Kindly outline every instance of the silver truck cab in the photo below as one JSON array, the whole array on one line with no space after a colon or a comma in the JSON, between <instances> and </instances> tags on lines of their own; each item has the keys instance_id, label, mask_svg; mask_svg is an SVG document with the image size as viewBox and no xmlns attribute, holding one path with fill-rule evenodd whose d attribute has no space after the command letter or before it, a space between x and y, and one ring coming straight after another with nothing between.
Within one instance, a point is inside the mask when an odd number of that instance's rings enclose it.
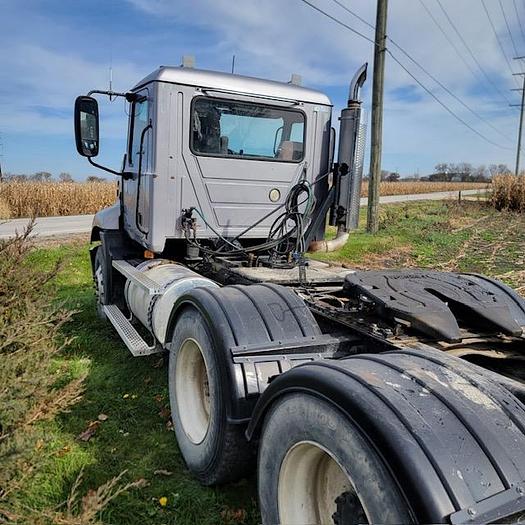
<instances>
[{"instance_id":1,"label":"silver truck cab","mask_svg":"<svg viewBox=\"0 0 525 525\"><path fill-rule=\"evenodd\" d=\"M160 67L137 84L132 90L137 96L130 106L128 142L124 171L129 175L122 181L123 225L129 236L151 251L163 252L167 239L184 239L181 217L184 209L195 207L206 220L197 215L197 238L216 237L212 229L225 237L233 237L274 209L283 204L290 189L302 176L311 183L329 171L332 103L325 94L293 84L183 67ZM245 234L243 238L266 238L275 216L270 216ZM316 199L322 200L327 190L327 179L315 187ZM319 232L319 239L324 236L324 225Z\"/></svg>"}]
</instances>

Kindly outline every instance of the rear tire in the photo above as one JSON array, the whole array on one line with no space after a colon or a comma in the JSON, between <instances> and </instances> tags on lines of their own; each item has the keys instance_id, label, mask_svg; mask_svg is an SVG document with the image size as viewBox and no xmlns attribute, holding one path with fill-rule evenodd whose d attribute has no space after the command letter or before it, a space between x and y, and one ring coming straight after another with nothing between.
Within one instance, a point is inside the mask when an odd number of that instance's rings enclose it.
<instances>
[{"instance_id":1,"label":"rear tire","mask_svg":"<svg viewBox=\"0 0 525 525\"><path fill-rule=\"evenodd\" d=\"M207 322L199 311L191 306L182 312L175 325L169 360L169 381L170 403L174 428L180 450L188 468L203 485L221 484L239 479L252 468L254 455L253 448L247 441L244 434L244 426L228 423L224 388L220 373L224 368L220 362L221 356L215 347Z\"/></svg>"},{"instance_id":2,"label":"rear tire","mask_svg":"<svg viewBox=\"0 0 525 525\"><path fill-rule=\"evenodd\" d=\"M299 525L304 523L350 525L361 523L374 523L391 524L414 523L409 508L392 476L380 456L351 421L332 405L327 402L306 394L290 394L277 401L271 408L265 419L260 445L258 465L258 477L259 499L263 524Z\"/></svg>"}]
</instances>

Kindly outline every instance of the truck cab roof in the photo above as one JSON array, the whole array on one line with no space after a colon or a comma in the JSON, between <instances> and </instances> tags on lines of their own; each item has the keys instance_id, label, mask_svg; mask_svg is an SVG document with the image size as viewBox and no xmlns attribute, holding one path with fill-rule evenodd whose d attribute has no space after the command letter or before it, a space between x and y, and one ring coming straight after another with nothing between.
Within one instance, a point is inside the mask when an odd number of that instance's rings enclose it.
<instances>
[{"instance_id":1,"label":"truck cab roof","mask_svg":"<svg viewBox=\"0 0 525 525\"><path fill-rule=\"evenodd\" d=\"M183 67L161 66L140 81L132 90L134 91L151 82L165 82L218 90L265 97L271 99L283 99L330 106L332 105L330 99L322 92L293 84L221 72Z\"/></svg>"}]
</instances>

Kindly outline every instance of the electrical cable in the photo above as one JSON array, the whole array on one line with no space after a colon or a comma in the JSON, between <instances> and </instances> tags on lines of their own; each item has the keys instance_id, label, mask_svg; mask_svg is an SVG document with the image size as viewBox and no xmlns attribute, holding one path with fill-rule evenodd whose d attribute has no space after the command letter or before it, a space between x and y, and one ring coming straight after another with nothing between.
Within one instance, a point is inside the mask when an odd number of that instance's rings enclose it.
<instances>
[{"instance_id":1,"label":"electrical cable","mask_svg":"<svg viewBox=\"0 0 525 525\"><path fill-rule=\"evenodd\" d=\"M481 115L472 108L458 96L454 93L436 77L414 59L402 48L392 40L390 38L390 42L414 63L447 93L478 119L486 124L504 138L510 141L514 140L500 130L487 119ZM503 149L513 149L499 145L497 146Z\"/></svg>"},{"instance_id":2,"label":"electrical cable","mask_svg":"<svg viewBox=\"0 0 525 525\"><path fill-rule=\"evenodd\" d=\"M496 29L489 12L486 5L485 0L481 0L482 5L486 14L498 44L508 66L510 73L514 75L510 62L508 58ZM439 2L441 0L435 0ZM516 80L515 77L512 78Z\"/></svg>"},{"instance_id":3,"label":"electrical cable","mask_svg":"<svg viewBox=\"0 0 525 525\"><path fill-rule=\"evenodd\" d=\"M223 236L213 228L199 209L192 207L189 211L195 211L206 225L220 240L229 245L232 249L228 251L214 250L204 246L197 240L195 229L193 240L189 235L189 228L185 228L185 238L193 246L210 255L244 255L261 251L269 251L274 250L274 256L283 257L291 254L291 250L293 246L298 254L304 253L304 224L309 221L314 208L313 186L329 175L328 173L319 178L312 184L303 179L293 186L288 193L285 203L275 208L264 217L256 221L259 223L272 214L285 207L285 211L276 218L269 231L267 239L264 243L255 246L241 247ZM299 195L305 191L307 195L305 199L299 202ZM291 229L287 228L289 221L293 221L294 225ZM288 244L291 238L295 238L295 245ZM278 248L287 242L285 250ZM301 212L300 207L306 203L305 209ZM240 233L234 240L240 237Z\"/></svg>"},{"instance_id":4,"label":"electrical cable","mask_svg":"<svg viewBox=\"0 0 525 525\"><path fill-rule=\"evenodd\" d=\"M443 35L453 48L458 56L470 71L475 78L481 78L474 70L469 62L465 58L456 45L436 18L428 6L424 2L423 0L418 0L431 19L441 32ZM507 96L496 84L492 79L485 71L484 69L480 68L480 70L487 83L491 85L496 92L504 99L507 104L511 105L511 100Z\"/></svg>"},{"instance_id":5,"label":"electrical cable","mask_svg":"<svg viewBox=\"0 0 525 525\"><path fill-rule=\"evenodd\" d=\"M461 123L481 138L487 142L497 147L505 149L509 149L498 144L489 139L482 134L470 125L468 123L455 113L445 104L429 89L420 82L399 60L393 55L391 51L387 49L387 52L391 57L419 86L433 98L451 115L455 118Z\"/></svg>"},{"instance_id":6,"label":"electrical cable","mask_svg":"<svg viewBox=\"0 0 525 525\"><path fill-rule=\"evenodd\" d=\"M358 31L324 11L307 0L301 0L301 1L320 13L327 17L359 36L371 43L377 45L374 39L368 37L362 33Z\"/></svg>"},{"instance_id":7,"label":"electrical cable","mask_svg":"<svg viewBox=\"0 0 525 525\"><path fill-rule=\"evenodd\" d=\"M433 98L451 115L462 124L488 143L502 149L509 149L493 141L474 128L452 110L444 103L428 88L409 71L395 56L389 49L386 50L393 59L403 68L419 86ZM373 43L375 47L378 45L375 41L370 39L358 31L354 29L318 7L313 5L307 0L301 0L301 1L332 20L338 24L350 30L354 33Z\"/></svg>"},{"instance_id":8,"label":"electrical cable","mask_svg":"<svg viewBox=\"0 0 525 525\"><path fill-rule=\"evenodd\" d=\"M506 15L502 1L503 0L499 0L499 3L503 16L507 29L513 48L516 58L519 55L515 41Z\"/></svg>"},{"instance_id":9,"label":"electrical cable","mask_svg":"<svg viewBox=\"0 0 525 525\"><path fill-rule=\"evenodd\" d=\"M513 0L514 10L515 10L516 18L518 21L522 38L525 44L525 32L523 24L521 20L521 19L517 5L516 0Z\"/></svg>"},{"instance_id":10,"label":"electrical cable","mask_svg":"<svg viewBox=\"0 0 525 525\"><path fill-rule=\"evenodd\" d=\"M436 77L431 73L420 63L414 58L402 47L395 41L391 38L387 37L392 44L413 63L435 82L447 93L477 118L486 124L508 141L513 141L513 139L508 136L472 108L453 92ZM331 0L335 3L374 30L374 26L361 17L356 13L347 7L338 0ZM502 146L498 146L504 149L512 149Z\"/></svg>"}]
</instances>

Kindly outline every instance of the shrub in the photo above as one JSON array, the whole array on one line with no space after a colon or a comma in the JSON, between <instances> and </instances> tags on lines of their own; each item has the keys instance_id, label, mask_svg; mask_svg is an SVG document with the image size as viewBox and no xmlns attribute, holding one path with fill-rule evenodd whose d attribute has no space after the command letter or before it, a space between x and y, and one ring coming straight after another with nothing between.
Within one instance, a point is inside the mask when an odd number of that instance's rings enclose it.
<instances>
[{"instance_id":1,"label":"shrub","mask_svg":"<svg viewBox=\"0 0 525 525\"><path fill-rule=\"evenodd\" d=\"M60 338L58 331L74 313L63 308L54 301L48 283L58 272L59 264L46 274L28 263L30 247L28 240L32 225L23 234L9 240L0 240L0 482L0 523L86 525L98 523L97 514L112 500L128 489L144 486L145 481L141 480L124 485L120 484L121 475L110 480L96 490L91 490L80 500L77 492L82 478L80 473L64 506L59 509L31 509L18 499L18 493L24 489L24 482L38 471L46 456L39 452L43 434L40 422L53 418L79 400L82 393L84 376L65 382L63 372L67 372L67 361L60 356L60 350L70 342Z\"/></svg>"},{"instance_id":2,"label":"shrub","mask_svg":"<svg viewBox=\"0 0 525 525\"><path fill-rule=\"evenodd\" d=\"M499 175L493 178L491 202L494 207L499 210L507 209L521 212L525 211L525 176L505 175Z\"/></svg>"}]
</instances>

